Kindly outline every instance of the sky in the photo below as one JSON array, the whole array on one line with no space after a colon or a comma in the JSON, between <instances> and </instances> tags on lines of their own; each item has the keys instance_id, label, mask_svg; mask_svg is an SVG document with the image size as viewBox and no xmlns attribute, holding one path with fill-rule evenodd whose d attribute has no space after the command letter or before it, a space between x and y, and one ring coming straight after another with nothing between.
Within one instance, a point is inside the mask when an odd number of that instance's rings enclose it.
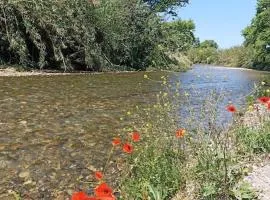
<instances>
[{"instance_id":1,"label":"sky","mask_svg":"<svg viewBox=\"0 0 270 200\"><path fill-rule=\"evenodd\" d=\"M199 37L201 41L208 39L213 39L219 44L220 48L227 48L238 45L242 44L244 39L241 35L241 31L248 25L250 24L251 20L255 15L256 9L256 0L191 0L190 4L183 8L179 9L177 13L181 19L191 19L195 22L196 26L196 37Z\"/></svg>"}]
</instances>

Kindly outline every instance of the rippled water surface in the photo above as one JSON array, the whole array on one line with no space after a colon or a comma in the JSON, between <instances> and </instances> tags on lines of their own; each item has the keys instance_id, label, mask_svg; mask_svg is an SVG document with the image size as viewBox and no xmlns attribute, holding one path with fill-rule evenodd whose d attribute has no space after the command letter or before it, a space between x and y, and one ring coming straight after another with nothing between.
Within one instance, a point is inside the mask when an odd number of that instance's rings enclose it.
<instances>
[{"instance_id":1,"label":"rippled water surface","mask_svg":"<svg viewBox=\"0 0 270 200\"><path fill-rule=\"evenodd\" d=\"M77 187L83 187L85 184L79 180L88 181L94 167L99 167L103 164L110 145L111 138L127 121L121 122L120 117L132 107L138 104L147 104L153 101L155 95L160 89L159 83L143 79L144 72L130 73L83 75L51 76L7 77L0 77L0 198L10 189L22 194L25 199L53 199L59 195L59 191L65 191L70 192ZM161 75L169 75L170 82L181 81L181 90L187 91L191 97L188 106L199 107L204 99L208 96L211 90L218 94L226 94L223 103L231 101L238 105L243 105L245 96L253 89L254 83L258 82L265 73L245 70L203 66L196 66L191 70L185 73L169 73L157 72L148 74L152 79L159 80ZM221 107L219 112L223 112ZM184 111L180 113L185 115Z\"/></svg>"}]
</instances>

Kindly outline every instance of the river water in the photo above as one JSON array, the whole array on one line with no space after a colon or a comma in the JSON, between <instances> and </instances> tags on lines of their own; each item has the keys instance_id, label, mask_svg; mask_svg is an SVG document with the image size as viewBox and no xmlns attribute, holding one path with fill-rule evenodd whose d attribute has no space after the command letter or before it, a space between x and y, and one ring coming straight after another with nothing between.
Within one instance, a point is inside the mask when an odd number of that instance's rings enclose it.
<instances>
[{"instance_id":1,"label":"river water","mask_svg":"<svg viewBox=\"0 0 270 200\"><path fill-rule=\"evenodd\" d=\"M88 74L82 75L10 77L0 77L0 197L4 197L8 190L13 190L22 195L25 200L27 196L31 199L54 199L60 191L71 191L84 185L77 177L85 181L91 180L92 169L101 167L109 150L110 142L116 131L129 122L120 120L121 116L134 106L140 104L144 105L152 102L155 96L161 89L159 82L143 79L145 72L136 72L134 73L100 74L92 75ZM266 73L254 71L210 66L197 65L190 71L183 73L151 72L146 74L153 80L160 80L160 76L167 75L170 82L181 81L181 91L185 91L189 97L188 104L182 108L190 106L199 109L202 104L212 91L217 96L222 96L222 102L218 110L219 115L225 116L223 120L228 122L229 117L224 111L224 107L227 103L232 102L239 107L243 106L245 102L245 96L253 90L255 83L259 83ZM184 109L178 112L185 118L188 112ZM183 104L188 102L183 100Z\"/></svg>"}]
</instances>

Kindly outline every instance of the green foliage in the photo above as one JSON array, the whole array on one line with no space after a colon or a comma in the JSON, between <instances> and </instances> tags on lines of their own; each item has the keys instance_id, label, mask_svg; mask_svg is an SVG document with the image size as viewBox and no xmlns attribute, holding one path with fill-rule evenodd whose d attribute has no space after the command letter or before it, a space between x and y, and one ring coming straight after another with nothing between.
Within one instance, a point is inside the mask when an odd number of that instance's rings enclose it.
<instances>
[{"instance_id":1,"label":"green foliage","mask_svg":"<svg viewBox=\"0 0 270 200\"><path fill-rule=\"evenodd\" d=\"M189 0L143 0L143 2L145 2L150 6L151 10L153 10L157 12L168 12L170 14L176 15L176 14L173 10L174 8L178 6L178 7L181 6L181 7L189 3Z\"/></svg>"},{"instance_id":2,"label":"green foliage","mask_svg":"<svg viewBox=\"0 0 270 200\"><path fill-rule=\"evenodd\" d=\"M241 46L237 46L229 49L220 50L219 53L219 57L217 63L218 64L231 67L237 67L250 68L252 65L252 57L253 53L252 49L247 47Z\"/></svg>"},{"instance_id":3,"label":"green foliage","mask_svg":"<svg viewBox=\"0 0 270 200\"><path fill-rule=\"evenodd\" d=\"M165 149L165 148L156 149L157 143L148 147L144 148L143 153L136 158L136 162L133 164L133 168L130 176L123 180L123 188L125 199L145 199L149 196L151 199L162 200L168 199L174 196L184 182L184 176L180 173L182 173L183 163L183 154L180 153L169 148Z\"/></svg>"},{"instance_id":4,"label":"green foliage","mask_svg":"<svg viewBox=\"0 0 270 200\"><path fill-rule=\"evenodd\" d=\"M203 41L201 44L200 42L200 47L203 48L213 48L218 49L218 44L213 40L207 40Z\"/></svg>"},{"instance_id":5,"label":"green foliage","mask_svg":"<svg viewBox=\"0 0 270 200\"><path fill-rule=\"evenodd\" d=\"M188 51L188 56L191 61L195 63L212 64L217 65L221 65L231 67L237 67L250 68L252 67L252 63L253 49L249 47L239 46L234 47L227 49L217 49L213 47L209 47L208 41L207 43L200 44L199 47L193 48Z\"/></svg>"},{"instance_id":6,"label":"green foliage","mask_svg":"<svg viewBox=\"0 0 270 200\"><path fill-rule=\"evenodd\" d=\"M10 54L11 63L18 63L29 66L43 68L46 64L57 68L61 67L68 70L71 65L87 65L90 67L95 68L96 63L90 57L91 54L95 54L97 50L93 44L95 37L95 33L93 25L93 17L92 15L93 5L86 0L79 1L75 0L56 0L40 1L32 0L28 1L5 0L0 3L1 12L0 15L0 40L4 45L2 51L5 52L2 59L7 60L10 58L6 55Z\"/></svg>"},{"instance_id":7,"label":"green foliage","mask_svg":"<svg viewBox=\"0 0 270 200\"><path fill-rule=\"evenodd\" d=\"M233 193L236 199L239 200L251 200L258 199L258 196L256 192L249 183L245 182L241 182L240 184L236 186L233 190Z\"/></svg>"},{"instance_id":8,"label":"green foliage","mask_svg":"<svg viewBox=\"0 0 270 200\"><path fill-rule=\"evenodd\" d=\"M152 51L150 59L152 62L150 66L157 69L163 69L175 71L184 71L190 67L192 63L188 58L183 52L184 52L191 48L195 41L194 34L195 28L195 24L190 20L187 21L183 20L176 20L171 22L163 22L161 25L161 29L162 39L159 45Z\"/></svg>"},{"instance_id":9,"label":"green foliage","mask_svg":"<svg viewBox=\"0 0 270 200\"><path fill-rule=\"evenodd\" d=\"M194 63L212 64L214 64L218 59L218 52L216 48L210 47L205 48L199 47L198 48L194 48L189 50L188 53L188 58Z\"/></svg>"},{"instance_id":10,"label":"green foliage","mask_svg":"<svg viewBox=\"0 0 270 200\"><path fill-rule=\"evenodd\" d=\"M0 2L0 43L1 47L0 52L0 63L20 64L26 66L34 68L46 68L70 70L92 70L94 71L122 69L129 70L144 70L156 60L166 59L155 63L161 64L160 68L174 62L174 61L164 54L168 52L161 52L159 45L169 48L174 41L179 51L187 48L191 45L192 36L194 29L194 24L190 21L180 21L169 23L164 23L160 17L159 12L168 11L172 9L176 6L183 6L187 1L179 0L165 1L109 0L92 1L84 0L50 0L46 1L40 0L5 0ZM172 41L169 41L170 36L174 37ZM154 57L152 55L163 55L164 56ZM164 27L170 26L172 30Z\"/></svg>"},{"instance_id":11,"label":"green foliage","mask_svg":"<svg viewBox=\"0 0 270 200\"><path fill-rule=\"evenodd\" d=\"M253 65L254 68L264 70L270 70L270 1L268 0L258 0L257 11L255 18L252 20L251 25L246 28L243 32L243 34L245 38L245 45L253 49L254 51L252 59Z\"/></svg>"},{"instance_id":12,"label":"green foliage","mask_svg":"<svg viewBox=\"0 0 270 200\"><path fill-rule=\"evenodd\" d=\"M193 21L189 20L185 21L181 20L175 20L177 21L168 22L164 22L162 25L162 29L164 36L164 40L163 45L168 49L173 52L185 51L189 49L194 44L195 40L194 33L195 29L195 25Z\"/></svg>"},{"instance_id":13,"label":"green foliage","mask_svg":"<svg viewBox=\"0 0 270 200\"><path fill-rule=\"evenodd\" d=\"M150 61L149 58L150 54L159 43L160 37L158 36L161 24L160 19L155 14L151 14L148 8L142 4L137 4L136 0L129 1L121 0L115 0L109 1L103 0L100 4L98 8L96 8L96 25L100 39L99 44L101 46L102 52L111 63L122 66L127 66L137 70L145 70Z\"/></svg>"},{"instance_id":14,"label":"green foliage","mask_svg":"<svg viewBox=\"0 0 270 200\"><path fill-rule=\"evenodd\" d=\"M270 123L268 122L266 122L261 128L254 130L247 128L239 128L239 130L237 130L237 138L242 146L242 150L245 152L258 153L269 153L270 151L270 142L269 144L270 138Z\"/></svg>"}]
</instances>

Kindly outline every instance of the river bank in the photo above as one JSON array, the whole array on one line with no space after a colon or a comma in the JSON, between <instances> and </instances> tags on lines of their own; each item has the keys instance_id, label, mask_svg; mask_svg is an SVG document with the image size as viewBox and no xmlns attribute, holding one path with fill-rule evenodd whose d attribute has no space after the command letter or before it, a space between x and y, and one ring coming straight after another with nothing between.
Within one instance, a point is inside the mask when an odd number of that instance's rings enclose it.
<instances>
[{"instance_id":1,"label":"river bank","mask_svg":"<svg viewBox=\"0 0 270 200\"><path fill-rule=\"evenodd\" d=\"M136 73L141 72L143 71L107 71L101 72L83 71L79 71L67 72L55 70L31 70L19 71L15 68L13 67L1 68L0 66L0 77L9 77L16 76L14 77L27 76L52 76L79 75L88 75L107 74L111 74ZM173 73L173 71L165 70L146 70L148 71L144 71L145 73L158 72L156 71L162 72Z\"/></svg>"},{"instance_id":2,"label":"river bank","mask_svg":"<svg viewBox=\"0 0 270 200\"><path fill-rule=\"evenodd\" d=\"M112 71L100 72L80 71L68 72L53 70L40 70L18 71L16 68L12 67L0 67L0 77L9 77L16 76L14 77L27 76L51 76L80 75L90 75L105 74L134 73L143 72L141 71ZM252 71L257 72L270 73L269 71L260 71L252 69L222 66L216 66L204 64L203 64L199 66L202 67L209 67L215 69L215 68L220 69L228 69L244 71ZM148 70L144 73L149 73L157 71L168 73L175 73L174 71L166 70ZM195 67L199 65L200 64L195 64L189 69L187 71L191 70ZM187 72L186 71L182 71L185 72Z\"/></svg>"},{"instance_id":3,"label":"river bank","mask_svg":"<svg viewBox=\"0 0 270 200\"><path fill-rule=\"evenodd\" d=\"M68 75L76 75L93 74L100 74L103 72L92 72L82 71L70 72L66 72L54 70L39 70L19 71L12 67L7 67L9 68L0 68L0 76L18 76L16 77L23 76L51 76Z\"/></svg>"}]
</instances>

